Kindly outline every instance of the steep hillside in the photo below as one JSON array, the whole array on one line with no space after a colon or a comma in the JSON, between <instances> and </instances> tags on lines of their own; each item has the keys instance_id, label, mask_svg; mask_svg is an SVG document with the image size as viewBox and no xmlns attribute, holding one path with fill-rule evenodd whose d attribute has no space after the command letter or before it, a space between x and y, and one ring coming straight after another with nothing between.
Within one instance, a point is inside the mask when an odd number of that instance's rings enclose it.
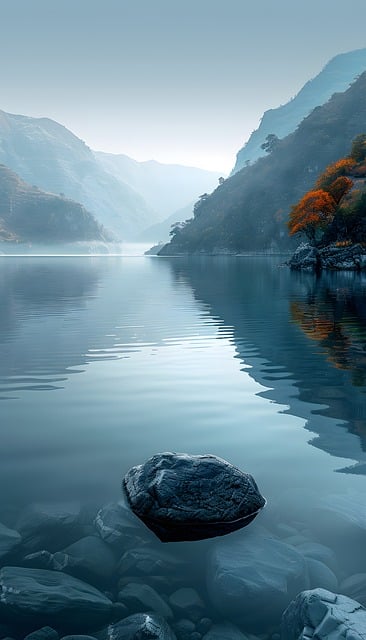
<instances>
[{"instance_id":1,"label":"steep hillside","mask_svg":"<svg viewBox=\"0 0 366 640\"><path fill-rule=\"evenodd\" d=\"M0 165L0 241L37 242L43 243L70 242L84 240L102 240L107 239L104 231L91 214L81 205L71 200L42 191L25 183L12 171L3 165Z\"/></svg>"},{"instance_id":2,"label":"steep hillside","mask_svg":"<svg viewBox=\"0 0 366 640\"><path fill-rule=\"evenodd\" d=\"M124 155L117 155L100 152L95 152L96 158L101 162L104 169L136 190L156 212L161 221L175 211L184 207L189 203L196 200L202 192L210 192L216 187L220 174L202 169L177 165L162 164L156 161L138 162Z\"/></svg>"},{"instance_id":3,"label":"steep hillside","mask_svg":"<svg viewBox=\"0 0 366 640\"><path fill-rule=\"evenodd\" d=\"M232 173L236 173L249 163L253 162L259 158L267 154L261 147L269 134L275 134L278 138L282 138L293 132L301 121L317 106L323 105L335 92L344 92L355 78L366 70L366 48L339 55L333 58L315 78L309 81L291 101L275 109L268 110L264 114L258 129L253 132L244 147L238 152L235 166Z\"/></svg>"},{"instance_id":4,"label":"steep hillside","mask_svg":"<svg viewBox=\"0 0 366 640\"><path fill-rule=\"evenodd\" d=\"M351 86L346 92L334 95L325 105L316 108L300 125L296 131L282 140L268 157L259 159L254 165L242 170L227 180L215 190L211 196L201 199L200 205L195 207L195 219L176 233L170 244L165 246L159 255L171 255L177 253L213 252L220 250L239 251L287 249L293 246L293 241L289 240L286 224L290 207L310 188L319 174L328 165L348 153L353 139L360 133L366 132L366 71Z\"/></svg>"},{"instance_id":5,"label":"steep hillside","mask_svg":"<svg viewBox=\"0 0 366 640\"><path fill-rule=\"evenodd\" d=\"M178 222L183 222L193 216L193 210L194 204L193 202L189 205L176 211L167 218L160 222L144 230L136 239L139 242L151 242L155 243L162 242L168 242L170 238L170 233L172 225Z\"/></svg>"},{"instance_id":6,"label":"steep hillside","mask_svg":"<svg viewBox=\"0 0 366 640\"><path fill-rule=\"evenodd\" d=\"M60 124L47 118L33 118L20 115L13 115L0 111L0 161L14 171L24 180L29 183L54 194L63 194L67 197L82 203L107 228L114 233L117 240L131 237L157 220L156 216L141 196L128 186L104 170L85 143Z\"/></svg>"}]
</instances>

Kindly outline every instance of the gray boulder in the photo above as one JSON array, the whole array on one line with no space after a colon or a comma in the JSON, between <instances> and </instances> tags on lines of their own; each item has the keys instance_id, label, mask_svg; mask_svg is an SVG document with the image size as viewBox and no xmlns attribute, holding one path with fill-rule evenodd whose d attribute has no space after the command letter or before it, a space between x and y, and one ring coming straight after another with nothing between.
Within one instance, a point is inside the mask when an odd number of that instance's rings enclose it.
<instances>
[{"instance_id":1,"label":"gray boulder","mask_svg":"<svg viewBox=\"0 0 366 640\"><path fill-rule=\"evenodd\" d=\"M200 620L204 616L205 610L205 605L201 598L195 589L187 587L182 587L171 594L169 598L169 603L175 613L180 617L184 617L196 622Z\"/></svg>"},{"instance_id":2,"label":"gray boulder","mask_svg":"<svg viewBox=\"0 0 366 640\"><path fill-rule=\"evenodd\" d=\"M101 538L112 547L119 551L134 547L140 544L144 544L154 538L150 532L141 522L124 502L120 501L121 502L108 504L102 507L97 514L94 523L96 529Z\"/></svg>"},{"instance_id":3,"label":"gray boulder","mask_svg":"<svg viewBox=\"0 0 366 640\"><path fill-rule=\"evenodd\" d=\"M118 622L110 625L96 634L99 640L176 640L176 637L165 619L155 614L140 613L129 616Z\"/></svg>"},{"instance_id":4,"label":"gray boulder","mask_svg":"<svg viewBox=\"0 0 366 640\"><path fill-rule=\"evenodd\" d=\"M20 544L21 540L20 534L16 531L7 527L0 522L0 563L8 556L14 552Z\"/></svg>"},{"instance_id":5,"label":"gray boulder","mask_svg":"<svg viewBox=\"0 0 366 640\"><path fill-rule=\"evenodd\" d=\"M145 576L175 576L183 572L187 568L184 560L165 550L145 546L140 548L130 549L123 554L118 565L118 571L122 576L127 574Z\"/></svg>"},{"instance_id":6,"label":"gray boulder","mask_svg":"<svg viewBox=\"0 0 366 640\"><path fill-rule=\"evenodd\" d=\"M156 454L144 464L131 468L125 476L123 484L130 506L136 515L164 542L171 541L198 540L226 534L249 524L263 507L265 503L252 476L241 471L227 462L213 455L194 455L171 453Z\"/></svg>"},{"instance_id":7,"label":"gray boulder","mask_svg":"<svg viewBox=\"0 0 366 640\"><path fill-rule=\"evenodd\" d=\"M80 518L80 505L76 503L60 504L34 504L30 505L21 513L16 526L22 537L22 543L26 550L30 553L40 550L46 549L51 552L59 550L81 538L84 534L84 528Z\"/></svg>"},{"instance_id":8,"label":"gray boulder","mask_svg":"<svg viewBox=\"0 0 366 640\"><path fill-rule=\"evenodd\" d=\"M313 589L320 587L332 591L336 591L338 587L338 581L336 576L330 568L326 565L318 560L308 557L310 558L306 558L306 562L309 578L309 588Z\"/></svg>"},{"instance_id":9,"label":"gray boulder","mask_svg":"<svg viewBox=\"0 0 366 640\"><path fill-rule=\"evenodd\" d=\"M207 590L213 606L226 618L235 620L249 631L265 631L273 625L279 624L282 613L294 596L300 591L310 586L305 558L295 548L273 538L244 532L234 540L222 541L213 548L209 557L207 573Z\"/></svg>"},{"instance_id":10,"label":"gray boulder","mask_svg":"<svg viewBox=\"0 0 366 640\"><path fill-rule=\"evenodd\" d=\"M93 584L105 583L112 577L117 565L114 555L110 547L102 540L97 536L88 536L79 540L63 550L52 554L44 550L26 556L24 560L27 566L43 569L62 571Z\"/></svg>"},{"instance_id":11,"label":"gray boulder","mask_svg":"<svg viewBox=\"0 0 366 640\"><path fill-rule=\"evenodd\" d=\"M130 583L121 589L118 594L118 600L126 605L130 613L134 613L148 611L153 611L157 614L167 619L173 619L173 614L171 609L163 599L153 588L146 584L134 583Z\"/></svg>"},{"instance_id":12,"label":"gray boulder","mask_svg":"<svg viewBox=\"0 0 366 640\"><path fill-rule=\"evenodd\" d=\"M366 608L366 573L358 573L348 577L342 581L339 588L339 592L355 600L361 604Z\"/></svg>"},{"instance_id":13,"label":"gray boulder","mask_svg":"<svg viewBox=\"0 0 366 640\"><path fill-rule=\"evenodd\" d=\"M305 591L299 594L286 610L283 615L281 629L281 640L308 640L312 638L319 640L366 640L366 610L357 602L345 596L332 593L323 589L316 589L309 591Z\"/></svg>"},{"instance_id":14,"label":"gray boulder","mask_svg":"<svg viewBox=\"0 0 366 640\"><path fill-rule=\"evenodd\" d=\"M288 263L291 269L297 270L314 271L318 269L320 265L320 259L318 250L314 247L308 243L302 243L295 251Z\"/></svg>"},{"instance_id":15,"label":"gray boulder","mask_svg":"<svg viewBox=\"0 0 366 640\"><path fill-rule=\"evenodd\" d=\"M3 621L19 625L25 625L29 628L37 629L42 626L49 626L74 632L90 630L100 627L110 621L113 609L112 602L99 591L86 583L65 574L51 571L16 567L3 567L0 571L0 617Z\"/></svg>"}]
</instances>

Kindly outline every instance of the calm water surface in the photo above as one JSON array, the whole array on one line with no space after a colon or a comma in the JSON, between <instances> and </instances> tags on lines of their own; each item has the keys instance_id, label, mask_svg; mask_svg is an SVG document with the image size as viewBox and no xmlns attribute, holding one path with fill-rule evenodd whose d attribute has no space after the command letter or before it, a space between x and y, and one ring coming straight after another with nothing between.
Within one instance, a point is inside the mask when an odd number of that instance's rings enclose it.
<instances>
[{"instance_id":1,"label":"calm water surface","mask_svg":"<svg viewBox=\"0 0 366 640\"><path fill-rule=\"evenodd\" d=\"M103 502L120 498L121 478L129 468L157 452L170 450L197 453L215 453L254 475L269 504L253 526L274 522L311 524L313 504L337 500L337 496L364 494L366 481L366 278L358 274L325 274L321 277L292 273L275 258L230 258L162 259L133 257L0 257L0 403L1 429L0 470L1 505L23 506L31 502L75 500Z\"/></svg>"}]
</instances>

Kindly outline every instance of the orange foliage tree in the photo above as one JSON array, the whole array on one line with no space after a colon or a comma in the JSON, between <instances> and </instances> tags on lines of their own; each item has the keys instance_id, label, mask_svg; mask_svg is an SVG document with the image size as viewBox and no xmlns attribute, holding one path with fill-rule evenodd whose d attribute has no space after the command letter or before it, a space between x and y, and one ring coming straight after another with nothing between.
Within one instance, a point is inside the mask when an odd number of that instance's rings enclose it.
<instances>
[{"instance_id":1,"label":"orange foliage tree","mask_svg":"<svg viewBox=\"0 0 366 640\"><path fill-rule=\"evenodd\" d=\"M332 182L326 190L333 198L338 206L342 199L352 188L354 184L353 180L346 176L339 176Z\"/></svg>"},{"instance_id":2,"label":"orange foliage tree","mask_svg":"<svg viewBox=\"0 0 366 640\"><path fill-rule=\"evenodd\" d=\"M320 189L316 189L305 194L297 204L292 207L289 218L288 224L290 236L301 233L305 234L311 243L315 245L317 231L325 228L332 220L337 204L335 200L327 191Z\"/></svg>"},{"instance_id":3,"label":"orange foliage tree","mask_svg":"<svg viewBox=\"0 0 366 640\"><path fill-rule=\"evenodd\" d=\"M345 176L349 174L354 167L356 163L354 159L349 157L345 157L329 165L321 175L320 175L315 184L315 189L322 189L328 192L328 189L335 180L341 176Z\"/></svg>"}]
</instances>

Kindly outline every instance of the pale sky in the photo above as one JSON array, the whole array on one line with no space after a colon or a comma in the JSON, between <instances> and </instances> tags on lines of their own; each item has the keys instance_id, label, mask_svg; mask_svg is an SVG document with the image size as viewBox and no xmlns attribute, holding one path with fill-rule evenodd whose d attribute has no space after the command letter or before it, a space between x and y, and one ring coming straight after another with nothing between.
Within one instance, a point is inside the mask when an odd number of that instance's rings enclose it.
<instances>
[{"instance_id":1,"label":"pale sky","mask_svg":"<svg viewBox=\"0 0 366 640\"><path fill-rule=\"evenodd\" d=\"M13 113L52 118L69 128L93 149L126 154L138 160L155 159L162 162L192 165L228 173L234 164L236 153L259 123L264 111L285 103L334 56L339 53L366 47L366 0L245 0L0 0L0 82L1 92L0 109Z\"/></svg>"}]
</instances>

